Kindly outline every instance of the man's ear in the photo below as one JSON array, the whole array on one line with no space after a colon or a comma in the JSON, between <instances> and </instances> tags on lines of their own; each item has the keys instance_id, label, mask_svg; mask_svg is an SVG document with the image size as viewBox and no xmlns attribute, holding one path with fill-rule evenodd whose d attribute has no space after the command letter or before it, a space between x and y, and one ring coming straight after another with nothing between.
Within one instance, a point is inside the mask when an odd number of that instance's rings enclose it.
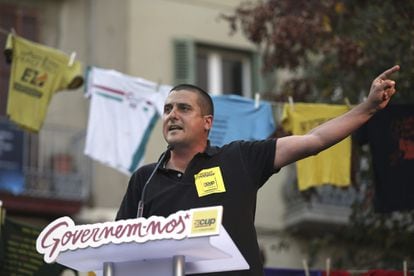
<instances>
[{"instance_id":1,"label":"man's ear","mask_svg":"<svg viewBox=\"0 0 414 276\"><path fill-rule=\"evenodd\" d=\"M209 131L212 127L213 121L213 116L211 115L205 115L204 117L205 123L205 127L204 125L205 130Z\"/></svg>"}]
</instances>

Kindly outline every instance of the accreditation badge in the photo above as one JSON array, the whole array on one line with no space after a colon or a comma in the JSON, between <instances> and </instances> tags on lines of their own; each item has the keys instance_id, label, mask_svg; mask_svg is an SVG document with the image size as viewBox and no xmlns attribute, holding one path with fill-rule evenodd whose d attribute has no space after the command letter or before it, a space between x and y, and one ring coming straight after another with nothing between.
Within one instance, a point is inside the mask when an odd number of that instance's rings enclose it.
<instances>
[{"instance_id":1,"label":"accreditation badge","mask_svg":"<svg viewBox=\"0 0 414 276\"><path fill-rule=\"evenodd\" d=\"M220 167L212 167L214 168L203 169L198 173L194 175L197 192L199 197L201 197L212 194L217 193L222 193L226 191L223 180Z\"/></svg>"}]
</instances>

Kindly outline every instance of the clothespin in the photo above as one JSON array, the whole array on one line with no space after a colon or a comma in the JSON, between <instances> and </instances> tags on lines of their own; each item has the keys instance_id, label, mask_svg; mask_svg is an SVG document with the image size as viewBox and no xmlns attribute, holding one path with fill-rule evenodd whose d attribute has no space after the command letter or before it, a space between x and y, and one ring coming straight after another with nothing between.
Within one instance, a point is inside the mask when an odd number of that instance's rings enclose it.
<instances>
[{"instance_id":1,"label":"clothespin","mask_svg":"<svg viewBox=\"0 0 414 276\"><path fill-rule=\"evenodd\" d=\"M403 275L406 276L408 275L407 261L405 259L403 262Z\"/></svg>"},{"instance_id":2,"label":"clothespin","mask_svg":"<svg viewBox=\"0 0 414 276\"><path fill-rule=\"evenodd\" d=\"M330 276L330 272L331 260L332 259L328 258L326 260L326 276Z\"/></svg>"},{"instance_id":3,"label":"clothespin","mask_svg":"<svg viewBox=\"0 0 414 276\"><path fill-rule=\"evenodd\" d=\"M260 105L260 94L256 92L255 95L255 103L254 105L255 109L258 109Z\"/></svg>"},{"instance_id":4,"label":"clothespin","mask_svg":"<svg viewBox=\"0 0 414 276\"><path fill-rule=\"evenodd\" d=\"M294 110L294 104L293 97L292 96L288 96L288 101L291 109Z\"/></svg>"},{"instance_id":5,"label":"clothespin","mask_svg":"<svg viewBox=\"0 0 414 276\"><path fill-rule=\"evenodd\" d=\"M305 273L305 276L310 276L308 264L306 259L303 259L302 261Z\"/></svg>"},{"instance_id":6,"label":"clothespin","mask_svg":"<svg viewBox=\"0 0 414 276\"><path fill-rule=\"evenodd\" d=\"M68 65L70 68L73 64L75 60L76 54L76 52L72 52L70 56L69 63L68 61Z\"/></svg>"},{"instance_id":7,"label":"clothespin","mask_svg":"<svg viewBox=\"0 0 414 276\"><path fill-rule=\"evenodd\" d=\"M344 99L344 101L348 108L351 108L351 105L349 100L346 96Z\"/></svg>"}]
</instances>

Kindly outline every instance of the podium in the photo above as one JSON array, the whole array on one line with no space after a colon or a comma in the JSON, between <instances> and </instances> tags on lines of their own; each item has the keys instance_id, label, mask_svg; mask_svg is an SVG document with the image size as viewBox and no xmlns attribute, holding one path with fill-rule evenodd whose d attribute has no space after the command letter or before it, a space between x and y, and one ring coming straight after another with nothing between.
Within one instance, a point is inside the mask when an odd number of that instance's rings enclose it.
<instances>
[{"instance_id":1,"label":"podium","mask_svg":"<svg viewBox=\"0 0 414 276\"><path fill-rule=\"evenodd\" d=\"M98 275L112 276L141 275L161 276L176 275L180 275L176 270L180 270L180 266L184 265L183 270L187 274L228 271L248 269L249 266L241 254L224 228L221 225L220 234L215 236L211 236L188 238L181 240L160 240L150 241L141 244L137 243L108 244L97 248L90 248L79 249L72 251L67 251L60 253L56 261L61 264L79 271L94 271Z\"/></svg>"},{"instance_id":2,"label":"podium","mask_svg":"<svg viewBox=\"0 0 414 276\"><path fill-rule=\"evenodd\" d=\"M43 254L46 262L54 261L71 268L83 272L94 271L99 276L127 276L131 275L170 276L181 276L199 273L219 272L250 269L248 264L224 228L221 224L222 206L217 206L180 211L171 215L167 218L158 217L142 218L88 225L75 225L69 217L63 217L56 220L43 229L36 242L37 251Z\"/></svg>"}]
</instances>

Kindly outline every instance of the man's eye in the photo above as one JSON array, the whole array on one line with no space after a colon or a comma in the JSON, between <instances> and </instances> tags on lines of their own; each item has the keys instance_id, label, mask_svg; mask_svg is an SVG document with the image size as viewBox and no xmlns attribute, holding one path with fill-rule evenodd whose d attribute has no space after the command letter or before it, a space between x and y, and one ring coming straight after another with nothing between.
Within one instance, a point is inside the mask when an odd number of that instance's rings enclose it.
<instances>
[{"instance_id":1,"label":"man's eye","mask_svg":"<svg viewBox=\"0 0 414 276\"><path fill-rule=\"evenodd\" d=\"M181 111L185 112L190 110L192 108L190 106L186 105L180 105L179 108Z\"/></svg>"},{"instance_id":2,"label":"man's eye","mask_svg":"<svg viewBox=\"0 0 414 276\"><path fill-rule=\"evenodd\" d=\"M164 113L168 114L169 113L171 112L171 107L169 106L165 106L164 109Z\"/></svg>"}]
</instances>

